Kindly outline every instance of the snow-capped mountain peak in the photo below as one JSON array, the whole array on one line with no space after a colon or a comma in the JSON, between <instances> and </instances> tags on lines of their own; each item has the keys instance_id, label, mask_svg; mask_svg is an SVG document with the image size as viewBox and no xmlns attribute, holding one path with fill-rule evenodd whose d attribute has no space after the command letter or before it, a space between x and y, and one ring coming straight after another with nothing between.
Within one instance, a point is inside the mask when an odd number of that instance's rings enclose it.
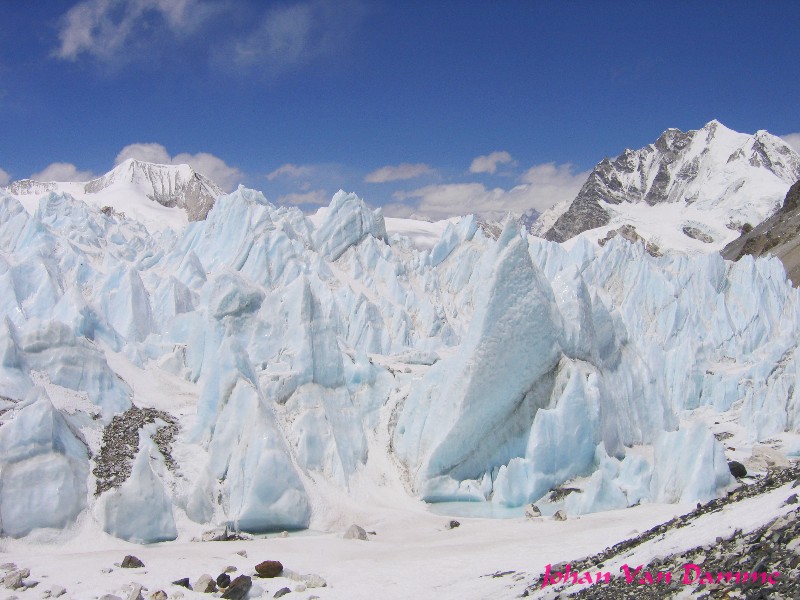
<instances>
[{"instance_id":1,"label":"snow-capped mountain peak","mask_svg":"<svg viewBox=\"0 0 800 600\"><path fill-rule=\"evenodd\" d=\"M52 193L66 193L93 205L106 206L139 220L151 228L160 229L167 226L180 227L187 222L204 220L217 199L224 193L215 183L186 164L172 165L155 164L129 158L104 175L86 182L41 182L29 179L19 180L9 185L6 191L17 198L31 212L36 209L40 197Z\"/></svg>"},{"instance_id":2,"label":"snow-capped mountain peak","mask_svg":"<svg viewBox=\"0 0 800 600\"><path fill-rule=\"evenodd\" d=\"M623 224L635 224L646 239L656 238L664 246L692 250L716 250L735 237L743 223L760 223L777 209L789 186L800 177L800 156L781 139L762 130L752 135L736 132L714 119L700 129L686 132L669 128L652 144L638 150L626 150L613 160L605 158L594 169L576 198L571 203L558 206L545 213L533 232L560 243L586 231L603 228L595 232L599 238ZM700 243L687 232L703 232ZM659 207L650 213L647 207Z\"/></svg>"}]
</instances>

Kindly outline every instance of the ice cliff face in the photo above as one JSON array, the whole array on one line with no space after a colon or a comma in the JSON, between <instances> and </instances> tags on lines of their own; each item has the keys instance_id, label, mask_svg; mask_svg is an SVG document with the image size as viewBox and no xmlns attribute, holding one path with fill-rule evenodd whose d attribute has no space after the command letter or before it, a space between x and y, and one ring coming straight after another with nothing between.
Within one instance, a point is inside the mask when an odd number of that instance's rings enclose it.
<instances>
[{"instance_id":1,"label":"ice cliff face","mask_svg":"<svg viewBox=\"0 0 800 600\"><path fill-rule=\"evenodd\" d=\"M12 195L0 195L0 317L0 525L3 535L22 536L41 528L74 528L83 515L114 536L149 543L220 524L252 531L332 525L346 519L346 502L364 502L370 489L404 481L394 491L433 500L472 499L513 506L542 499L553 488L571 480L584 491L565 500L571 513L623 507L646 501L696 501L721 493L731 483L723 448L707 427L689 417L698 411L731 412L753 441L800 428L800 359L797 355L800 301L777 259L745 259L728 264L718 255L653 257L641 246L614 237L601 249L584 240L569 249L528 235L509 219L495 241L470 216L450 225L430 251L417 251L401 240L388 244L383 218L353 194L337 193L317 227L297 210L272 205L258 192L242 188L218 199L206 220L154 234L137 222L62 194L49 193L31 215ZM168 411L179 425L168 458L157 444L163 422L142 428L128 478L95 497L93 466L103 427L132 405Z\"/></svg>"},{"instance_id":2,"label":"ice cliff face","mask_svg":"<svg viewBox=\"0 0 800 600\"><path fill-rule=\"evenodd\" d=\"M666 130L655 143L639 150L626 150L613 160L606 158L595 167L576 198L570 203L550 209L534 227L534 233L554 241L563 242L585 231L605 226L617 216L630 219L628 205L640 204L651 207L667 203L683 208L691 207L684 217L686 229L690 232L698 213L713 214L715 219L734 228L745 223L758 224L775 211L790 185L800 178L800 157L782 140L762 130L752 135L733 132L717 121L712 121L701 129L685 132L675 129Z\"/></svg>"}]
</instances>

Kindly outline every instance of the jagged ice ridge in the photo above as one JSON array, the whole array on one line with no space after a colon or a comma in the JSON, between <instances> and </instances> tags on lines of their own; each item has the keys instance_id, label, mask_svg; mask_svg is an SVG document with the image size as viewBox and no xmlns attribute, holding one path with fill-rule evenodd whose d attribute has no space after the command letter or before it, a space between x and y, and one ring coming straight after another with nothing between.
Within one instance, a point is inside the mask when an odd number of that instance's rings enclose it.
<instances>
[{"instance_id":1,"label":"jagged ice ridge","mask_svg":"<svg viewBox=\"0 0 800 600\"><path fill-rule=\"evenodd\" d=\"M685 412L705 406L723 413L737 407L741 425L754 441L800 427L797 342L800 331L800 300L776 258L727 263L717 254L648 256L643 247L615 238L601 249L582 239L568 251L555 243L528 236L510 219L497 240L486 237L472 216L451 224L429 252L387 237L383 217L354 195L338 192L317 227L297 209L273 206L257 191L241 188L218 199L206 220L191 223L181 231L149 232L142 224L61 193L48 193L32 215L10 194L0 196L0 360L0 528L3 535L19 537L41 528L62 529L88 517L112 535L143 543L176 538L184 520L256 531L327 526L345 495L358 503L367 465L382 454L410 494L428 500L480 500L513 507L542 499L552 488L577 477L586 477L583 493L567 496L566 507L573 513L619 508L642 502L703 501L722 493L732 482L722 446L702 424L682 425ZM95 498L91 467L100 428L140 399L118 371L121 364L186 380L196 391L196 404L182 414L174 445L175 472L167 468L145 427L129 480ZM397 363L416 365L421 376L397 373Z\"/></svg>"}]
</instances>

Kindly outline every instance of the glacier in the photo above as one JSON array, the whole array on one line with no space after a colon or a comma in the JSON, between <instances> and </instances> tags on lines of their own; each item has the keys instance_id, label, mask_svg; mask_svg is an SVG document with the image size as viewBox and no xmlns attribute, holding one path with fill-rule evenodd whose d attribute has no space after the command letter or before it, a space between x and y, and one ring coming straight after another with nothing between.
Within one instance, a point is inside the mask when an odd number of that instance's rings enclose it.
<instances>
[{"instance_id":1,"label":"glacier","mask_svg":"<svg viewBox=\"0 0 800 600\"><path fill-rule=\"evenodd\" d=\"M38 529L70 530L89 518L111 535L146 544L217 526L253 532L328 526L340 522L348 501L361 502L366 477L389 468L402 484L398 492L429 501L470 500L512 507L546 500L551 491L572 481L583 489L562 502L574 514L625 507L644 502L696 502L722 494L732 484L723 444L692 415L702 410L732 416L753 443L787 431L800 432L799 298L777 258L725 262L719 255L670 253L657 257L617 236L601 248L579 238L570 248L532 236L508 219L496 241L469 215L449 225L438 242L424 250L387 235L384 218L354 194L339 192L317 219L271 203L259 192L242 187L217 199L207 218L178 229L156 229L63 192L46 192L30 213L14 196L0 192L0 318L0 532L18 538ZM129 478L96 497L93 467L103 428L131 406L155 406L174 415L179 424L169 458L151 441L156 431L142 431ZM171 382L161 393L143 391L141 379ZM174 389L190 389L189 399L173 394Z\"/></svg>"}]
</instances>

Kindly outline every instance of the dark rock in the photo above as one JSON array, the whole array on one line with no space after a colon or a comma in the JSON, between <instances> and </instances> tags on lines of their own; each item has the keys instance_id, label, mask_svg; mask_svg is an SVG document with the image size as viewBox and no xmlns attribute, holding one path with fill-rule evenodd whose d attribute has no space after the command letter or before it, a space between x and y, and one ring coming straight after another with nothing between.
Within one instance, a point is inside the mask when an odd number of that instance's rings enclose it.
<instances>
[{"instance_id":1,"label":"dark rock","mask_svg":"<svg viewBox=\"0 0 800 600\"><path fill-rule=\"evenodd\" d=\"M190 579L187 577L172 582L173 585L184 587L188 589L192 589L192 588L190 584Z\"/></svg>"},{"instance_id":2,"label":"dark rock","mask_svg":"<svg viewBox=\"0 0 800 600\"><path fill-rule=\"evenodd\" d=\"M226 591L222 594L221 598L229 600L243 600L247 595L252 585L252 580L249 576L241 575L231 581Z\"/></svg>"},{"instance_id":3,"label":"dark rock","mask_svg":"<svg viewBox=\"0 0 800 600\"><path fill-rule=\"evenodd\" d=\"M226 588L230 585L231 581L230 576L226 573L222 573L216 577L216 582L217 586L221 588Z\"/></svg>"},{"instance_id":4,"label":"dark rock","mask_svg":"<svg viewBox=\"0 0 800 600\"><path fill-rule=\"evenodd\" d=\"M145 566L143 562L138 558L132 555L126 555L123 560L120 566L123 568L140 568Z\"/></svg>"},{"instance_id":5,"label":"dark rock","mask_svg":"<svg viewBox=\"0 0 800 600\"><path fill-rule=\"evenodd\" d=\"M744 465L737 461L729 461L728 465L731 473L734 477L739 478L745 477L747 475L747 471Z\"/></svg>"},{"instance_id":6,"label":"dark rock","mask_svg":"<svg viewBox=\"0 0 800 600\"><path fill-rule=\"evenodd\" d=\"M447 524L447 529L454 529L460 526L460 522L456 520L452 520Z\"/></svg>"},{"instance_id":7,"label":"dark rock","mask_svg":"<svg viewBox=\"0 0 800 600\"><path fill-rule=\"evenodd\" d=\"M785 504L790 505L799 503L798 502L798 495L796 494L791 494L793 495L789 496L785 502Z\"/></svg>"},{"instance_id":8,"label":"dark rock","mask_svg":"<svg viewBox=\"0 0 800 600\"><path fill-rule=\"evenodd\" d=\"M152 437L162 455L168 468L173 471L178 467L170 453L173 437L178 431L178 425L174 418L168 413L151 408L140 408L133 406L122 414L115 416L103 431L102 447L95 461L93 472L96 478L95 496L107 490L118 487L127 480L131 473L132 463L139 449L139 432L145 425L154 423L159 420L167 424L160 427Z\"/></svg>"},{"instance_id":9,"label":"dark rock","mask_svg":"<svg viewBox=\"0 0 800 600\"><path fill-rule=\"evenodd\" d=\"M279 598L287 594L291 593L291 592L290 588L286 587L284 587L275 592L275 593L273 597L275 598Z\"/></svg>"},{"instance_id":10,"label":"dark rock","mask_svg":"<svg viewBox=\"0 0 800 600\"><path fill-rule=\"evenodd\" d=\"M279 576L283 570L283 566L280 561L270 560L265 560L254 567L259 577L266 578L273 578Z\"/></svg>"}]
</instances>

